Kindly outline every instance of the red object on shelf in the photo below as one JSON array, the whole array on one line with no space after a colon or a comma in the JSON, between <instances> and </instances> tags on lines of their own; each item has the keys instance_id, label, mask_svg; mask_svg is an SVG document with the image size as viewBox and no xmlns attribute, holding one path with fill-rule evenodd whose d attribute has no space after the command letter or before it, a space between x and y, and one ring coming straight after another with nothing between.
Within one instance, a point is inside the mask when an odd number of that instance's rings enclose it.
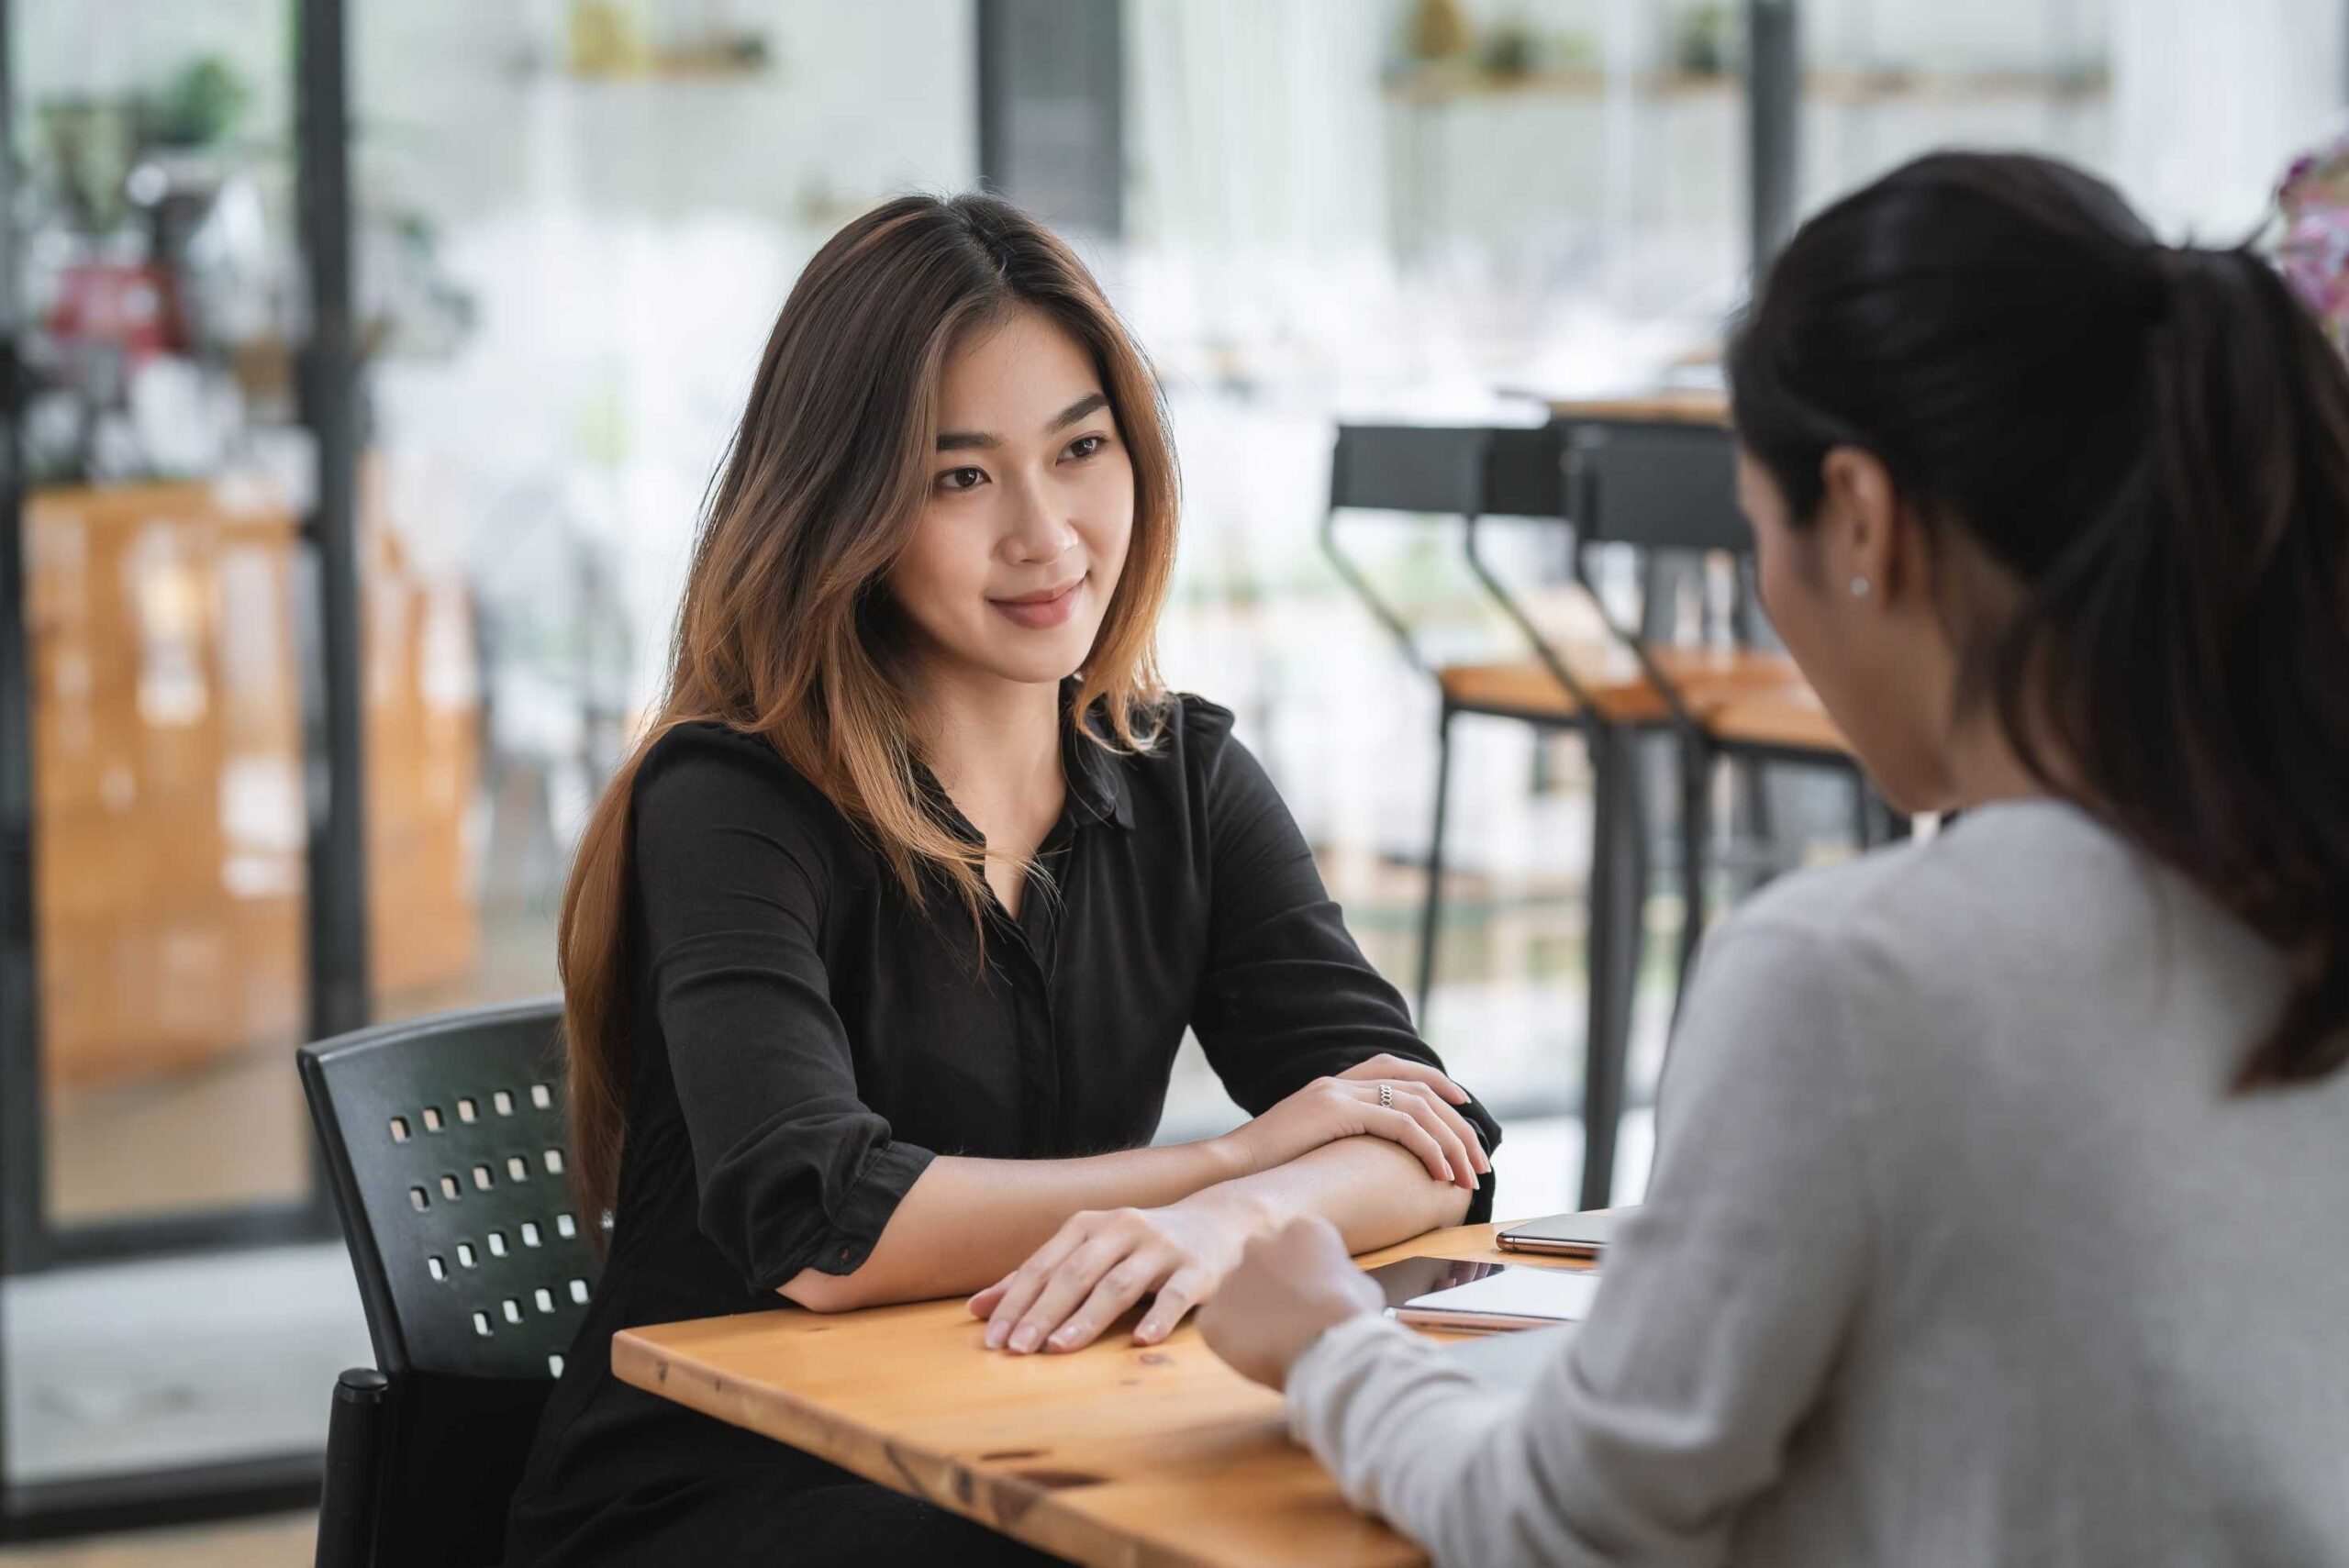
<instances>
[{"instance_id":1,"label":"red object on shelf","mask_svg":"<svg viewBox=\"0 0 2349 1568\"><path fill-rule=\"evenodd\" d=\"M119 344L131 369L184 346L173 281L167 270L151 262L129 263L86 262L67 269L46 326L49 333L65 341L100 341Z\"/></svg>"}]
</instances>

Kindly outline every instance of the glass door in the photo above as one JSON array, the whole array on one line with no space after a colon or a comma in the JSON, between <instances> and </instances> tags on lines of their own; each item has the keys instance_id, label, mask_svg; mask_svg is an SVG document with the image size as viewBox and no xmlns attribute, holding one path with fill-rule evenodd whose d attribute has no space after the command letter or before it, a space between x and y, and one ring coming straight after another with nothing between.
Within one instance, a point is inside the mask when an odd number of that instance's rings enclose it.
<instances>
[{"instance_id":1,"label":"glass door","mask_svg":"<svg viewBox=\"0 0 2349 1568\"><path fill-rule=\"evenodd\" d=\"M341 670L356 669L348 566L351 356L334 329L347 320L340 0L5 0L0 8L6 235L0 268L0 351L6 359L0 543L0 1263L1 1534L29 1518L104 1507L108 1518L223 1490L292 1502L312 1486L334 1371L367 1359L363 1325L317 1173L293 1049L360 1019L365 962L346 957L363 854L343 778L362 756Z\"/></svg>"},{"instance_id":2,"label":"glass door","mask_svg":"<svg viewBox=\"0 0 2349 1568\"><path fill-rule=\"evenodd\" d=\"M306 287L295 217L293 16L282 0L206 5L22 0L11 8L10 128L19 159L13 235L20 603L31 860L29 931L37 1018L40 1228L54 1236L252 1209L313 1207L307 1122L287 1056L309 1031L309 836L299 619L315 468L294 384Z\"/></svg>"}]
</instances>

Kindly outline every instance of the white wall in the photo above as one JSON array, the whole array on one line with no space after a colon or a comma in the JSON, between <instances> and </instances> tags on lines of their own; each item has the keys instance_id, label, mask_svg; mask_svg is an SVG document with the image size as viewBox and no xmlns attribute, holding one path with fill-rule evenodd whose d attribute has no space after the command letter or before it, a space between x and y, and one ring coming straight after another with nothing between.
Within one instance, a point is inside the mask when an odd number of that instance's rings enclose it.
<instances>
[{"instance_id":1,"label":"white wall","mask_svg":"<svg viewBox=\"0 0 2349 1568\"><path fill-rule=\"evenodd\" d=\"M2292 157L2338 129L2349 76L2349 39L2344 39L2344 7L2333 0L2130 0L2115 7L2112 41L2117 99L2113 165L2121 185L2147 216L2174 238L2189 233L2212 243L2232 243L2265 217L2273 191Z\"/></svg>"}]
</instances>

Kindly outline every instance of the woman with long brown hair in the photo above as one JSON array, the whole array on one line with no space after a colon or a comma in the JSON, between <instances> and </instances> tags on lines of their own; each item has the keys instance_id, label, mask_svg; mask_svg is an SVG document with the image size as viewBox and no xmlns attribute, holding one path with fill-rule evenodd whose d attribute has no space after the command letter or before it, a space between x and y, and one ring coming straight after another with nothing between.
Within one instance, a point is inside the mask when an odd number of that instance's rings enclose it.
<instances>
[{"instance_id":1,"label":"woman with long brown hair","mask_svg":"<svg viewBox=\"0 0 2349 1568\"><path fill-rule=\"evenodd\" d=\"M1016 1549L964 1520L620 1385L608 1374L607 1340L621 1327L796 1304L817 1311L972 1293L974 1352L1074 1351L1146 1300L1134 1340L1154 1343L1214 1291L1251 1235L1310 1214L1367 1248L1488 1211L1494 1125L1415 1036L1402 1003L1351 941L1297 828L1221 708L1159 687L1152 639L1175 545L1175 467L1153 381L1084 266L1051 234L998 199L900 198L852 222L813 258L781 311L693 556L663 703L584 830L560 924L574 1165L584 1213L609 1215L608 1261L517 1496L509 1539L515 1563L1010 1560ZM1151 1148L1176 1046L1188 1028L1251 1121L1223 1138Z\"/></svg>"}]
</instances>

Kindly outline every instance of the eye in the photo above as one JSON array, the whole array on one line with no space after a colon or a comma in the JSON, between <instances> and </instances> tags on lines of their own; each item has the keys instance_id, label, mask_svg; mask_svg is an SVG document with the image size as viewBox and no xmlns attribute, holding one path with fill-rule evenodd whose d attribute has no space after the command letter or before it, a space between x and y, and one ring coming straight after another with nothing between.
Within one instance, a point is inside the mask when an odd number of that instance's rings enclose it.
<instances>
[{"instance_id":1,"label":"eye","mask_svg":"<svg viewBox=\"0 0 2349 1568\"><path fill-rule=\"evenodd\" d=\"M1082 460L1095 455L1108 444L1108 437L1098 434L1089 434L1079 438L1071 443L1066 454L1071 459Z\"/></svg>"},{"instance_id":2,"label":"eye","mask_svg":"<svg viewBox=\"0 0 2349 1568\"><path fill-rule=\"evenodd\" d=\"M984 471L974 467L962 467L943 472L937 480L938 488L957 492L974 489L986 479Z\"/></svg>"}]
</instances>

